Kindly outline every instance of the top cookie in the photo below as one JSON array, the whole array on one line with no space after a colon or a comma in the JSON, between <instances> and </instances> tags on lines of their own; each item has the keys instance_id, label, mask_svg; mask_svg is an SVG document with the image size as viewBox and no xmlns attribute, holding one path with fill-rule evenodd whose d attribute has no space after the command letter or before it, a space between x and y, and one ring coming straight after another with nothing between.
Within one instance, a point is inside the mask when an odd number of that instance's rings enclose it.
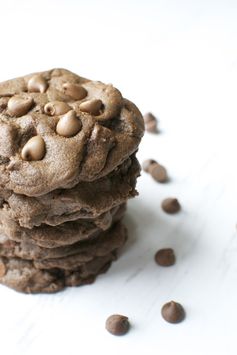
<instances>
[{"instance_id":1,"label":"top cookie","mask_svg":"<svg viewBox=\"0 0 237 355\"><path fill-rule=\"evenodd\" d=\"M136 151L144 131L144 125L142 115L134 104L123 98L120 92L111 85L107 85L97 81L92 81L81 77L64 69L55 69L48 71L34 74L0 83L0 189L6 189L29 196L39 196L59 188L70 188L74 186L80 181L92 181L109 173Z\"/></svg>"}]
</instances>

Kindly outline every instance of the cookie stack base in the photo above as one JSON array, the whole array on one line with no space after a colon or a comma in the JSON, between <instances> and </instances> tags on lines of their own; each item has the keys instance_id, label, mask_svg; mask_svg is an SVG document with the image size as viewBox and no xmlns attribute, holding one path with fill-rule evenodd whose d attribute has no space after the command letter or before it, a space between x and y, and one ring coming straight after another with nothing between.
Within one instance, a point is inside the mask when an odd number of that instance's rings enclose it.
<instances>
[{"instance_id":1,"label":"cookie stack base","mask_svg":"<svg viewBox=\"0 0 237 355\"><path fill-rule=\"evenodd\" d=\"M75 260L71 268L68 259L63 263L62 259L58 259L61 263L61 267L44 268L44 264L42 264L38 261L24 259L17 257L11 257L11 258L4 256L0 257L0 283L1 283L18 291L28 293L51 293L59 291L68 286L77 286L92 283L98 275L108 270L111 262L117 258L117 254L124 244L127 238L127 234L126 229L121 222L117 222L113 227L106 231L106 236L102 250L98 246L96 254L99 252L105 255L99 256L92 256L91 260L84 262L80 262L81 254L72 256ZM57 259L49 259L51 263ZM76 266L76 261L78 261L78 265ZM90 246L88 250L92 249ZM107 247L108 252L105 251ZM112 243L116 240L115 244Z\"/></svg>"}]
</instances>

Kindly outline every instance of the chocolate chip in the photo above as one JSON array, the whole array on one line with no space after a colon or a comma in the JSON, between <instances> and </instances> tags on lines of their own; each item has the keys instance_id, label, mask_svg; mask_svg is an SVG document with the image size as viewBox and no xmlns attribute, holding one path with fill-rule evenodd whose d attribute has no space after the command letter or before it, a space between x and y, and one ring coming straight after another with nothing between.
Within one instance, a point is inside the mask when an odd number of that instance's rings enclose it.
<instances>
[{"instance_id":1,"label":"chocolate chip","mask_svg":"<svg viewBox=\"0 0 237 355\"><path fill-rule=\"evenodd\" d=\"M151 133L158 133L157 123L157 119L152 113L148 113L144 115L144 119L146 131L147 131Z\"/></svg>"},{"instance_id":2,"label":"chocolate chip","mask_svg":"<svg viewBox=\"0 0 237 355\"><path fill-rule=\"evenodd\" d=\"M22 149L21 156L23 160L31 161L35 161L43 159L43 156L44 158L46 152L45 143L42 137L38 135L29 139L29 140Z\"/></svg>"},{"instance_id":3,"label":"chocolate chip","mask_svg":"<svg viewBox=\"0 0 237 355\"><path fill-rule=\"evenodd\" d=\"M163 200L161 204L162 209L167 213L172 214L179 212L181 208L181 206L178 200L179 199L173 198L167 198Z\"/></svg>"},{"instance_id":4,"label":"chocolate chip","mask_svg":"<svg viewBox=\"0 0 237 355\"><path fill-rule=\"evenodd\" d=\"M6 268L3 262L0 261L0 277L3 277L6 273Z\"/></svg>"},{"instance_id":5,"label":"chocolate chip","mask_svg":"<svg viewBox=\"0 0 237 355\"><path fill-rule=\"evenodd\" d=\"M80 100L84 99L87 95L87 92L85 88L80 85L71 83L64 83L63 86L63 91L65 95L69 96L75 100Z\"/></svg>"},{"instance_id":6,"label":"chocolate chip","mask_svg":"<svg viewBox=\"0 0 237 355\"><path fill-rule=\"evenodd\" d=\"M56 132L60 135L66 137L70 137L74 136L81 130L82 124L80 120L76 115L76 111L72 110L68 112L63 116L61 117L58 123L56 128Z\"/></svg>"},{"instance_id":7,"label":"chocolate chip","mask_svg":"<svg viewBox=\"0 0 237 355\"><path fill-rule=\"evenodd\" d=\"M146 160L142 163L142 169L146 172L147 172L148 174L149 170L150 165L158 163L156 161L151 159L148 159Z\"/></svg>"},{"instance_id":8,"label":"chocolate chip","mask_svg":"<svg viewBox=\"0 0 237 355\"><path fill-rule=\"evenodd\" d=\"M156 252L155 256L155 260L158 265L163 266L171 266L175 264L175 255L173 249L169 248L164 248L166 249L161 249Z\"/></svg>"},{"instance_id":9,"label":"chocolate chip","mask_svg":"<svg viewBox=\"0 0 237 355\"><path fill-rule=\"evenodd\" d=\"M44 107L44 112L48 115L52 116L57 115L62 115L68 112L71 108L67 103L59 101L54 101L47 103Z\"/></svg>"},{"instance_id":10,"label":"chocolate chip","mask_svg":"<svg viewBox=\"0 0 237 355\"><path fill-rule=\"evenodd\" d=\"M30 97L13 96L13 97L9 99L8 104L8 111L11 116L19 117L24 115L28 113L28 111L32 108L33 104L34 103L32 98Z\"/></svg>"},{"instance_id":11,"label":"chocolate chip","mask_svg":"<svg viewBox=\"0 0 237 355\"><path fill-rule=\"evenodd\" d=\"M167 172L164 166L161 165L157 163L154 163L149 166L148 171L150 173L154 180L161 183L166 182L168 179Z\"/></svg>"},{"instance_id":12,"label":"chocolate chip","mask_svg":"<svg viewBox=\"0 0 237 355\"><path fill-rule=\"evenodd\" d=\"M185 317L185 312L181 304L180 304L176 302L172 301L163 305L161 312L162 316L167 322L172 323L179 323L183 321Z\"/></svg>"},{"instance_id":13,"label":"chocolate chip","mask_svg":"<svg viewBox=\"0 0 237 355\"><path fill-rule=\"evenodd\" d=\"M37 92L42 93L46 92L47 88L48 88L48 84L45 78L41 75L34 75L29 79L27 87L29 92Z\"/></svg>"},{"instance_id":14,"label":"chocolate chip","mask_svg":"<svg viewBox=\"0 0 237 355\"><path fill-rule=\"evenodd\" d=\"M99 115L100 113L100 111L103 105L102 101L98 99L92 99L87 101L86 101L80 104L79 109L83 112L89 113L93 115Z\"/></svg>"},{"instance_id":15,"label":"chocolate chip","mask_svg":"<svg viewBox=\"0 0 237 355\"><path fill-rule=\"evenodd\" d=\"M129 324L128 317L121 315L120 315L114 314L116 315L112 315L106 320L106 324L105 326L107 331L114 335L123 335L127 333L129 329Z\"/></svg>"}]
</instances>

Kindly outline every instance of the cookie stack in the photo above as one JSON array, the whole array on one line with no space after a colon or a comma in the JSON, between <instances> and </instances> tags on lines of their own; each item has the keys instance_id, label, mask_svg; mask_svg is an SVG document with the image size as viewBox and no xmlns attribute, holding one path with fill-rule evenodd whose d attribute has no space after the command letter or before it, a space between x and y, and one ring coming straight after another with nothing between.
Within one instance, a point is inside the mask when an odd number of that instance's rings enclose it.
<instances>
[{"instance_id":1,"label":"cookie stack","mask_svg":"<svg viewBox=\"0 0 237 355\"><path fill-rule=\"evenodd\" d=\"M126 201L137 194L135 187L140 167L135 155L144 130L143 118L135 105L122 97L121 93L111 85L106 85L100 82L88 80L63 69L53 69L0 83L0 282L19 291L30 293L43 292L56 292L67 286L75 286L93 282L97 275L107 270L126 240L126 231L121 221L126 208Z\"/></svg>"}]
</instances>

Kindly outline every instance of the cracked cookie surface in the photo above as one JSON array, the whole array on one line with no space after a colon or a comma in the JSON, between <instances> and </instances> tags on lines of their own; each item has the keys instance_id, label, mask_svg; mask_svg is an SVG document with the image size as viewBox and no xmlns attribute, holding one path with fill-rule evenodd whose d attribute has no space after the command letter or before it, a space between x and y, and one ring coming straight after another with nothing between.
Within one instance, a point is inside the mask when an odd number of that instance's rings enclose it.
<instances>
[{"instance_id":1,"label":"cracked cookie surface","mask_svg":"<svg viewBox=\"0 0 237 355\"><path fill-rule=\"evenodd\" d=\"M144 131L144 122L141 114L135 105L128 100L124 99L119 91L111 85L107 85L97 81L92 81L81 77L64 69L53 69L0 83L0 132L1 136L0 149L0 189L5 189L29 196L40 196L56 189L72 188L80 182L86 182L93 181L107 175L136 151Z\"/></svg>"}]
</instances>

